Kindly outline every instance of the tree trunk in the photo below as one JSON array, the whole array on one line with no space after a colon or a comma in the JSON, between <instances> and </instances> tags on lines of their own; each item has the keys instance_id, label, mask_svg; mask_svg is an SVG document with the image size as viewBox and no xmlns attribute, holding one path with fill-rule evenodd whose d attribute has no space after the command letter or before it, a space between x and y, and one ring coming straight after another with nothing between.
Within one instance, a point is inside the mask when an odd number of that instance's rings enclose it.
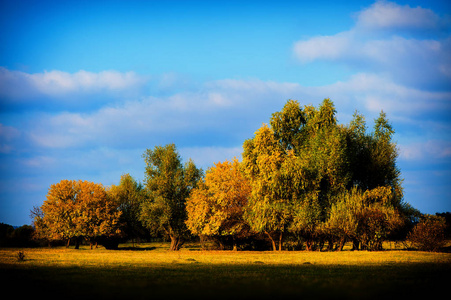
<instances>
[{"instance_id":1,"label":"tree trunk","mask_svg":"<svg viewBox=\"0 0 451 300\"><path fill-rule=\"evenodd\" d=\"M340 243L336 250L337 251L342 251L344 246L346 242L346 237L342 237L340 241Z\"/></svg>"},{"instance_id":2,"label":"tree trunk","mask_svg":"<svg viewBox=\"0 0 451 300\"><path fill-rule=\"evenodd\" d=\"M75 240L75 249L79 249L80 243L80 241L78 237L76 237Z\"/></svg>"},{"instance_id":3,"label":"tree trunk","mask_svg":"<svg viewBox=\"0 0 451 300\"><path fill-rule=\"evenodd\" d=\"M334 248L334 243L332 238L331 238L329 239L328 240L328 245L327 249L328 251L332 251Z\"/></svg>"},{"instance_id":4,"label":"tree trunk","mask_svg":"<svg viewBox=\"0 0 451 300\"><path fill-rule=\"evenodd\" d=\"M69 248L70 244L70 237L67 241L66 248Z\"/></svg>"},{"instance_id":5,"label":"tree trunk","mask_svg":"<svg viewBox=\"0 0 451 300\"><path fill-rule=\"evenodd\" d=\"M322 252L321 251L323 250L325 243L325 239L321 237L320 238L319 240L318 251Z\"/></svg>"},{"instance_id":6,"label":"tree trunk","mask_svg":"<svg viewBox=\"0 0 451 300\"><path fill-rule=\"evenodd\" d=\"M205 243L206 239L205 236L201 235L199 237L201 245L201 248L202 250L206 250L206 247Z\"/></svg>"},{"instance_id":7,"label":"tree trunk","mask_svg":"<svg viewBox=\"0 0 451 300\"><path fill-rule=\"evenodd\" d=\"M269 232L265 231L265 233L269 238L272 244L273 251L276 251L277 250L275 241L274 240L270 234Z\"/></svg>"},{"instance_id":8,"label":"tree trunk","mask_svg":"<svg viewBox=\"0 0 451 300\"><path fill-rule=\"evenodd\" d=\"M352 251L357 250L359 250L359 241L356 239L352 239L353 245Z\"/></svg>"},{"instance_id":9,"label":"tree trunk","mask_svg":"<svg viewBox=\"0 0 451 300\"><path fill-rule=\"evenodd\" d=\"M171 240L170 251L176 251L180 250L180 249L183 244L183 239L177 236L170 236Z\"/></svg>"},{"instance_id":10,"label":"tree trunk","mask_svg":"<svg viewBox=\"0 0 451 300\"><path fill-rule=\"evenodd\" d=\"M282 237L283 233L281 231L279 238L279 251L283 250L282 249Z\"/></svg>"},{"instance_id":11,"label":"tree trunk","mask_svg":"<svg viewBox=\"0 0 451 300\"><path fill-rule=\"evenodd\" d=\"M312 249L312 245L313 241L310 239L306 239L305 243L306 245L306 249L307 251L311 251Z\"/></svg>"}]
</instances>

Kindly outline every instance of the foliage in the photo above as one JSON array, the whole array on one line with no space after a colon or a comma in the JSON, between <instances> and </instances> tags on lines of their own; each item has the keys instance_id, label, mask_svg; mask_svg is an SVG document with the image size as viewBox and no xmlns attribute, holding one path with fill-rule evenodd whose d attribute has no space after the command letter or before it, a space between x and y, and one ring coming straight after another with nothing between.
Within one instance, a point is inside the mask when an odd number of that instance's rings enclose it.
<instances>
[{"instance_id":1,"label":"foliage","mask_svg":"<svg viewBox=\"0 0 451 300\"><path fill-rule=\"evenodd\" d=\"M279 247L281 251L283 233L287 230L290 220L291 203L290 194L291 187L289 181L286 181L281 171L285 156L284 151L275 138L274 133L270 128L265 125L257 131L254 138L246 141L244 145L243 162L245 173L248 176L251 187L251 192L245 214L245 219L249 224L253 231L267 234L273 245L273 250L276 250L276 242L278 239Z\"/></svg>"},{"instance_id":2,"label":"foliage","mask_svg":"<svg viewBox=\"0 0 451 300\"><path fill-rule=\"evenodd\" d=\"M393 208L390 203L390 199L392 195L390 187L380 187L363 192L356 187L349 191L345 191L340 194L337 201L331 207L329 219L324 223L324 228L331 238L339 241L338 250L342 249L345 242L349 240L353 240L355 249L379 250L382 250L382 241L394 230L402 225L402 220L397 210Z\"/></svg>"},{"instance_id":3,"label":"foliage","mask_svg":"<svg viewBox=\"0 0 451 300\"><path fill-rule=\"evenodd\" d=\"M150 232L153 236L165 235L171 239L171 250L178 250L191 233L204 239L210 237L222 243L231 241L235 245L238 240L265 236L275 250L282 250L285 240L289 239L290 247L299 249L303 242L307 250L322 249L327 241L328 249L341 250L347 241L352 241L355 249L381 250L383 241L391 236L405 236L417 221L419 212L404 202L401 173L396 163L398 151L393 139L394 130L383 110L374 123L373 132L368 133L364 116L356 112L348 125L338 124L334 102L325 98L318 107L307 105L301 106L298 101L288 100L281 111L272 114L269 126L265 124L255 132L254 136L244 142L241 164L237 159L216 164L208 170L204 179L202 170L197 168L192 160L183 164L174 144L147 149L143 155L146 165L144 186L128 174L122 176L119 185L112 185L106 192L102 186L87 182L63 181L51 187L43 206L33 211L36 236L53 240L86 238L92 240L118 234L134 239Z\"/></svg>"},{"instance_id":4,"label":"foliage","mask_svg":"<svg viewBox=\"0 0 451 300\"><path fill-rule=\"evenodd\" d=\"M451 238L451 212L443 212L441 213L436 213L437 216L441 216L441 217L445 218L446 227L445 234L445 238Z\"/></svg>"},{"instance_id":5,"label":"foliage","mask_svg":"<svg viewBox=\"0 0 451 300\"><path fill-rule=\"evenodd\" d=\"M248 181L241 172L239 161L235 158L232 162L227 161L216 163L215 166L207 170L205 178L192 192L187 202L187 211L188 217L186 224L193 234L205 236L215 237L221 242L223 237L241 238L248 235L249 229L243 218L244 208L247 204L250 188Z\"/></svg>"},{"instance_id":6,"label":"foliage","mask_svg":"<svg viewBox=\"0 0 451 300\"><path fill-rule=\"evenodd\" d=\"M131 239L140 238L145 236L147 232L140 221L139 218L141 210L141 205L144 201L146 197L146 193L142 184L138 182L129 174L125 174L121 176L119 185L113 185L107 189L108 195L115 203L121 213L120 224L121 222L121 230L124 234L126 238Z\"/></svg>"},{"instance_id":7,"label":"foliage","mask_svg":"<svg viewBox=\"0 0 451 300\"><path fill-rule=\"evenodd\" d=\"M379 116L375 121L374 130L373 134L366 134L365 131L366 126L364 117L356 112L353 119L350 124L346 129L348 148L348 155L350 163L351 179L349 183L352 186L357 186L363 190L370 190L382 186L390 186L394 196L391 200L393 205L400 209L403 204L402 200L403 196L401 173L396 164L396 160L398 156L397 145L393 143L392 138L394 131L385 114L382 110Z\"/></svg>"},{"instance_id":8,"label":"foliage","mask_svg":"<svg viewBox=\"0 0 451 300\"><path fill-rule=\"evenodd\" d=\"M100 237L112 237L120 234L119 225L119 220L121 213L116 207L114 202L109 199L105 190L102 185L86 181L62 180L59 183L51 185L46 199L40 208L41 212L35 214L34 223L37 237L49 240L66 240L75 239L77 248L82 237L92 241Z\"/></svg>"},{"instance_id":9,"label":"foliage","mask_svg":"<svg viewBox=\"0 0 451 300\"><path fill-rule=\"evenodd\" d=\"M441 216L427 215L427 214L422 217L420 221L413 229L408 236L408 240L416 247L421 250L428 251L437 251L444 246L446 225L445 218Z\"/></svg>"},{"instance_id":10,"label":"foliage","mask_svg":"<svg viewBox=\"0 0 451 300\"><path fill-rule=\"evenodd\" d=\"M38 244L33 239L34 232L34 228L29 225L25 225L15 228L9 224L0 223L0 247L34 247Z\"/></svg>"},{"instance_id":11,"label":"foliage","mask_svg":"<svg viewBox=\"0 0 451 300\"><path fill-rule=\"evenodd\" d=\"M174 144L170 144L163 147L157 145L153 150L149 149L143 154L146 164L146 187L149 197L143 202L140 217L141 222L150 230L155 233L163 233L170 237L171 241L171 246L170 250L179 250L188 234L188 232L185 222L187 218L186 209L186 200L189 196L192 189L196 187L198 182L202 175L202 170L197 168L191 159L186 165L182 165L181 160Z\"/></svg>"},{"instance_id":12,"label":"foliage","mask_svg":"<svg viewBox=\"0 0 451 300\"><path fill-rule=\"evenodd\" d=\"M344 243L348 240L354 241L354 246L356 250L360 247L361 249L374 250L382 250L382 242L389 234L402 225L402 219L398 212L390 203L390 198L393 197L390 187L380 187L363 192L355 187L350 191L346 191L338 196L339 200L332 205L330 212L330 216L324 226L328 233L334 239L339 240L339 251L343 248Z\"/></svg>"},{"instance_id":13,"label":"foliage","mask_svg":"<svg viewBox=\"0 0 451 300\"><path fill-rule=\"evenodd\" d=\"M281 249L282 235L287 233L302 238L306 243L306 249L313 249L313 243L324 244L324 239L328 239L330 249L335 239L342 245L347 239L359 240L362 248L375 250L381 248L382 240L402 224L400 213L408 212L404 203L399 170L396 165L397 152L396 145L391 141L394 131L383 112L375 121L374 133L367 135L364 117L356 112L352 121L348 126L339 125L335 116L336 112L333 102L329 99L325 99L318 108L308 105L301 107L297 101L289 100L280 112L274 113L270 121L271 127L265 125L255 132L255 137L244 142L243 163L245 172L251 183L252 191L245 215L252 229L257 232L266 232L275 247L275 238L279 238L279 249ZM353 210L355 205L362 206L358 211ZM352 199L360 199L357 203L351 204Z\"/></svg>"}]
</instances>

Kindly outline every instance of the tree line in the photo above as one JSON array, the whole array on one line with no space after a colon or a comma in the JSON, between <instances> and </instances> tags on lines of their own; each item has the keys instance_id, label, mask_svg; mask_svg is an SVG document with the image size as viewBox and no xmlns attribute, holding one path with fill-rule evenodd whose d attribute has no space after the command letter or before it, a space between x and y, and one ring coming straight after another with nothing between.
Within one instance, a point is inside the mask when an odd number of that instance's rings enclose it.
<instances>
[{"instance_id":1,"label":"tree line","mask_svg":"<svg viewBox=\"0 0 451 300\"><path fill-rule=\"evenodd\" d=\"M298 101L288 100L281 111L273 113L269 122L257 130L252 138L244 141L242 159L215 163L205 173L190 160L184 164L174 144L147 149L143 155L146 166L144 185L127 174L122 176L119 184L108 187L85 181L63 180L51 186L42 206L33 210L36 237L40 239L73 241L78 245L81 240L104 244L108 248L115 248L120 241L145 236L165 236L171 239L170 250L178 250L186 240L199 236L202 241L213 240L222 248L260 249L268 244L273 250L292 249L316 249L341 250L346 242L352 242L354 250L382 250L382 241L390 237L405 238L419 220L421 213L404 201L401 174L396 162L398 151L393 138L394 130L383 111L375 121L373 132L368 132L364 115L355 112L349 124L338 124L334 104L330 99L325 99L317 108L311 105L301 106ZM432 221L445 224L439 216Z\"/></svg>"}]
</instances>

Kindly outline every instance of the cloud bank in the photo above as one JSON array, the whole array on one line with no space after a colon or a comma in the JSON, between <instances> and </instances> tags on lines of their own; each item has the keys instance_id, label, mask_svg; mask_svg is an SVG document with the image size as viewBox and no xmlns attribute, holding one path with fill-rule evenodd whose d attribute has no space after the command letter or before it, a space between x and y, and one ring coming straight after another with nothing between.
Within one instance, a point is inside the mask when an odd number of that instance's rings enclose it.
<instances>
[{"instance_id":1,"label":"cloud bank","mask_svg":"<svg viewBox=\"0 0 451 300\"><path fill-rule=\"evenodd\" d=\"M419 7L415 7L413 8L408 5L399 5L395 3L384 1L377 1L368 8L361 11L357 17L357 27L374 30L385 29L391 30L396 29L414 30L419 29L432 29L434 30L441 27L442 19L431 10Z\"/></svg>"},{"instance_id":2,"label":"cloud bank","mask_svg":"<svg viewBox=\"0 0 451 300\"><path fill-rule=\"evenodd\" d=\"M358 13L356 22L353 28L330 36L318 36L295 42L293 49L296 58L303 63L309 63L319 60L324 60L344 64L352 68L387 74L392 81L405 85L437 90L443 90L449 88L451 81L451 38L447 19L440 17L430 10L419 7L413 8L407 5L403 6L391 2L379 1L370 7Z\"/></svg>"},{"instance_id":3,"label":"cloud bank","mask_svg":"<svg viewBox=\"0 0 451 300\"><path fill-rule=\"evenodd\" d=\"M82 107L91 104L85 102L92 101L92 96L101 96L96 99L103 99L103 101L114 99L118 95L131 95L148 80L134 72L127 72L123 73L112 70L107 70L96 73L81 70L75 73L64 72L59 70L45 71L42 73L36 73L30 74L25 72L9 70L0 66L0 94L1 104L4 109L16 108L21 105L24 109L48 107L51 106L58 108L70 107Z\"/></svg>"}]
</instances>

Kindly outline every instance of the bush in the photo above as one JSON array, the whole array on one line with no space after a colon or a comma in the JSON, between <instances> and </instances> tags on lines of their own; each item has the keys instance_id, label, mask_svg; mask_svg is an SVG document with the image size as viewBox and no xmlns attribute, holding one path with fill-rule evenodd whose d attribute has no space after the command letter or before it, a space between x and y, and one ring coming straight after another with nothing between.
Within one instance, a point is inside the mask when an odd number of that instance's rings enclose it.
<instances>
[{"instance_id":1,"label":"bush","mask_svg":"<svg viewBox=\"0 0 451 300\"><path fill-rule=\"evenodd\" d=\"M408 235L408 239L414 246L420 250L427 251L437 251L444 246L445 238L445 233L446 225L445 218L438 216L428 215L424 215L419 222Z\"/></svg>"},{"instance_id":2,"label":"bush","mask_svg":"<svg viewBox=\"0 0 451 300\"><path fill-rule=\"evenodd\" d=\"M17 259L20 263L21 262L25 261L25 255L23 251L19 251L17 254Z\"/></svg>"}]
</instances>

